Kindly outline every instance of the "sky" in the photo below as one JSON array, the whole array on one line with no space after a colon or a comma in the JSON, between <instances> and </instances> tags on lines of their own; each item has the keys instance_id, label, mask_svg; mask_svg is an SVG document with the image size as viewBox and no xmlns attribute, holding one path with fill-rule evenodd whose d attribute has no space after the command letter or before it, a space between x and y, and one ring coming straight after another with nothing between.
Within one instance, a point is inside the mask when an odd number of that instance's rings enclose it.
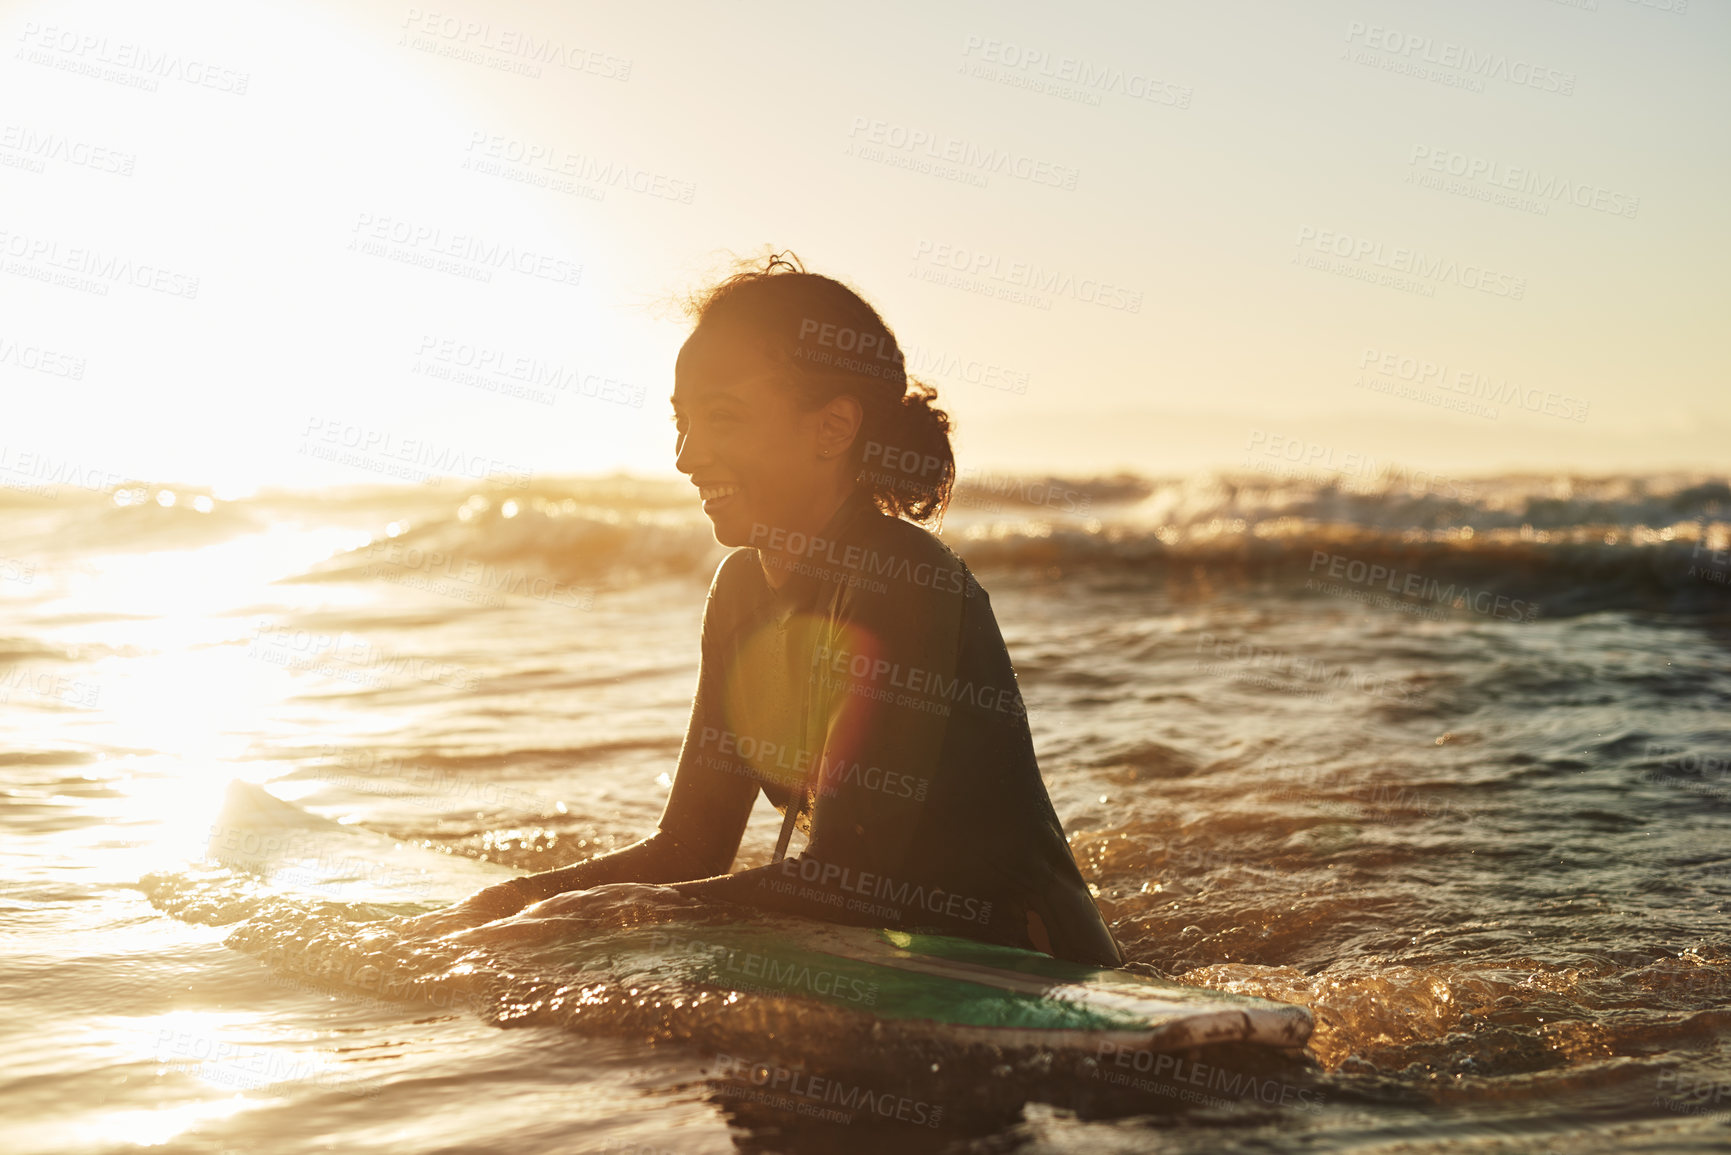
<instances>
[{"instance_id":1,"label":"sky","mask_svg":"<svg viewBox=\"0 0 1731 1155\"><path fill-rule=\"evenodd\" d=\"M1724 467L1731 438L1731 361L1724 340L1731 175L1731 6L1699 0L1342 0L1092 4L424 3L159 0L155 3L0 3L0 472L0 481L179 482L232 491L460 476L501 478L614 472L672 475L672 362L689 326L676 303L742 258L784 248L871 300L955 419L962 468L1087 474L1126 469L1150 475L1347 455L1463 474L1510 470L1590 473Z\"/></svg>"}]
</instances>

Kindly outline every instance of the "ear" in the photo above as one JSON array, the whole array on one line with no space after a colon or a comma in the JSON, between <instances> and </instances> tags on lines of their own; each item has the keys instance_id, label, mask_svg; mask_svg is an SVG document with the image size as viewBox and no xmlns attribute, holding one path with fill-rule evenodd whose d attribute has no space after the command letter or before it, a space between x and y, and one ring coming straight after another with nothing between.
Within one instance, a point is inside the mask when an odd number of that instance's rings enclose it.
<instances>
[{"instance_id":1,"label":"ear","mask_svg":"<svg viewBox=\"0 0 1731 1155\"><path fill-rule=\"evenodd\" d=\"M844 393L833 398L818 412L817 439L820 456L835 457L844 455L856 439L863 421L863 408L857 397Z\"/></svg>"}]
</instances>

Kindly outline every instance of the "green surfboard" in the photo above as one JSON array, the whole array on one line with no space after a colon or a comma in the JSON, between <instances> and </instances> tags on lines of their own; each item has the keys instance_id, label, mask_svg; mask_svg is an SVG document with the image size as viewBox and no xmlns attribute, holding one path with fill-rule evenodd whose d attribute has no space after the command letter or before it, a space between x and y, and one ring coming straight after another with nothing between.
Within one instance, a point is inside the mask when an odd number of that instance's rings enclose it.
<instances>
[{"instance_id":1,"label":"green surfboard","mask_svg":"<svg viewBox=\"0 0 1731 1155\"><path fill-rule=\"evenodd\" d=\"M607 929L572 939L569 960L586 971L626 979L649 977L670 986L805 998L874 1016L905 1031L961 1042L1095 1052L1104 1047L1167 1051L1224 1042L1299 1049L1313 1030L1311 1014L1301 1007L1057 960L1043 954L957 938L767 916L718 926L709 921ZM206 849L210 858L255 876L274 891L347 903L374 904L388 914L435 910L517 873L502 866L400 843L369 830L324 819L238 780L230 788Z\"/></svg>"}]
</instances>

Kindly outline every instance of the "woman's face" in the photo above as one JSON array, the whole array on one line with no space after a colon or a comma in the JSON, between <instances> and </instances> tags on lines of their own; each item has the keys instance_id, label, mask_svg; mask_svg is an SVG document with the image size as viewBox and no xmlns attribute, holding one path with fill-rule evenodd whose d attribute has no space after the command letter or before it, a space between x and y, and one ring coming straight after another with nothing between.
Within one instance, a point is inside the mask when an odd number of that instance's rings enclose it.
<instances>
[{"instance_id":1,"label":"woman's face","mask_svg":"<svg viewBox=\"0 0 1731 1155\"><path fill-rule=\"evenodd\" d=\"M812 507L830 487L818 446L821 413L801 413L790 390L768 371L725 376L696 369L678 373L672 401L677 432L676 467L698 487L704 511L712 521L718 542L730 546L762 546L775 530L808 530Z\"/></svg>"}]
</instances>

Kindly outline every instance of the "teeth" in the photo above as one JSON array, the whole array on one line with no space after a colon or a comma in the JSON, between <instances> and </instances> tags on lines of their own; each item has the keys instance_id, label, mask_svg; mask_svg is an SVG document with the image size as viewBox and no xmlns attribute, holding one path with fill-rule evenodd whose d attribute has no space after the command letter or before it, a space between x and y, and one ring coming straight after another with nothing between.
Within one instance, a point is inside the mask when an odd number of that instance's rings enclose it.
<instances>
[{"instance_id":1,"label":"teeth","mask_svg":"<svg viewBox=\"0 0 1731 1155\"><path fill-rule=\"evenodd\" d=\"M734 485L720 485L708 487L700 487L700 500L707 501L730 496L736 492L738 487Z\"/></svg>"}]
</instances>

